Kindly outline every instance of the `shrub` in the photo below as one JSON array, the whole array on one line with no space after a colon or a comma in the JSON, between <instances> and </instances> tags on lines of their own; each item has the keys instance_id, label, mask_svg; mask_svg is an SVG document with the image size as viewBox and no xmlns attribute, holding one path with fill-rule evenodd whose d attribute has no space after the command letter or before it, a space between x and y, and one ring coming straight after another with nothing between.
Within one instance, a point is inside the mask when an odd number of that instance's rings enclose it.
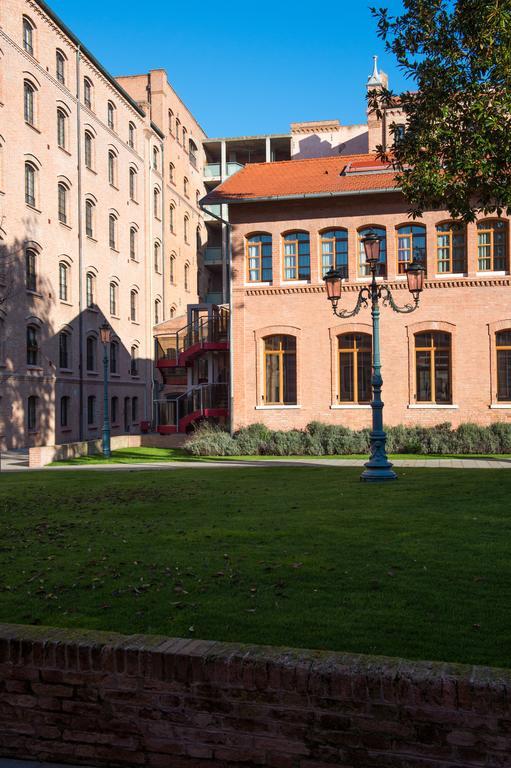
<instances>
[{"instance_id":1,"label":"shrub","mask_svg":"<svg viewBox=\"0 0 511 768\"><path fill-rule=\"evenodd\" d=\"M262 453L262 449L270 439L271 431L263 424L256 423L241 429L234 434L234 440L236 441L239 455L257 455Z\"/></svg>"},{"instance_id":2,"label":"shrub","mask_svg":"<svg viewBox=\"0 0 511 768\"><path fill-rule=\"evenodd\" d=\"M236 442L230 435L230 434L218 426L206 423L199 426L191 435L184 445L184 448L191 454L197 456L230 456L238 454L238 447Z\"/></svg>"}]
</instances>

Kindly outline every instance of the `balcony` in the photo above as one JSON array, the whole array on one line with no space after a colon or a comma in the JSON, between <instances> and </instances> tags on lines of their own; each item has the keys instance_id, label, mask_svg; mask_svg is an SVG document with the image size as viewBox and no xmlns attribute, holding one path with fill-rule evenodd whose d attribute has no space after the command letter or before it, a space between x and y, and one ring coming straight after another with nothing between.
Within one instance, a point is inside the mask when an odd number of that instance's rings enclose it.
<instances>
[{"instance_id":1,"label":"balcony","mask_svg":"<svg viewBox=\"0 0 511 768\"><path fill-rule=\"evenodd\" d=\"M205 299L207 304L222 304L223 302L223 296L222 292L210 292L212 293L207 293Z\"/></svg>"},{"instance_id":2,"label":"balcony","mask_svg":"<svg viewBox=\"0 0 511 768\"><path fill-rule=\"evenodd\" d=\"M222 247L217 247L209 246L205 248L204 257L204 263L207 265L217 265L222 264Z\"/></svg>"},{"instance_id":3,"label":"balcony","mask_svg":"<svg viewBox=\"0 0 511 768\"><path fill-rule=\"evenodd\" d=\"M214 205L210 205L204 208L205 217L205 221L209 221L214 222L218 220L213 217L216 216L221 217L222 206L218 204ZM209 213L213 214L215 215L209 215Z\"/></svg>"},{"instance_id":4,"label":"balcony","mask_svg":"<svg viewBox=\"0 0 511 768\"><path fill-rule=\"evenodd\" d=\"M209 178L220 178L221 174L221 163L208 163L204 165L204 177Z\"/></svg>"},{"instance_id":5,"label":"balcony","mask_svg":"<svg viewBox=\"0 0 511 768\"><path fill-rule=\"evenodd\" d=\"M227 165L227 175L228 177L232 175L242 169L244 166L243 164L236 162L228 162Z\"/></svg>"},{"instance_id":6,"label":"balcony","mask_svg":"<svg viewBox=\"0 0 511 768\"><path fill-rule=\"evenodd\" d=\"M226 418L228 414L228 385L224 383L211 383L192 388L174 400L156 401L158 417L158 433L165 434L179 432L186 432L188 427L195 422L204 419L211 419Z\"/></svg>"},{"instance_id":7,"label":"balcony","mask_svg":"<svg viewBox=\"0 0 511 768\"><path fill-rule=\"evenodd\" d=\"M163 375L164 369L177 367L182 368L191 364L193 360L204 352L225 350L229 349L228 336L228 322L229 314L227 310L222 309L215 312L215 316L211 318L205 318L186 326L178 331L164 337L157 337L157 365ZM212 294L220 296L220 301L211 303L221 303L222 294Z\"/></svg>"}]
</instances>

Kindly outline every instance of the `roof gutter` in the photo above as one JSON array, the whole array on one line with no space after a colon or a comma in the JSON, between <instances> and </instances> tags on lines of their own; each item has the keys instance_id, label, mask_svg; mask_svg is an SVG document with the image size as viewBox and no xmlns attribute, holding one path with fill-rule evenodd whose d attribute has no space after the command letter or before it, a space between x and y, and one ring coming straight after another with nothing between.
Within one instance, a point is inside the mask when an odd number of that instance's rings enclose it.
<instances>
[{"instance_id":1,"label":"roof gutter","mask_svg":"<svg viewBox=\"0 0 511 768\"><path fill-rule=\"evenodd\" d=\"M242 198L244 199L225 197L219 198L217 197L210 200L205 197L200 201L200 205L245 203L262 202L283 201L309 199L322 199L326 198L356 196L370 194L380 194L400 191L400 187L393 187L389 188L344 191L321 193L307 193L296 195L280 195L264 197Z\"/></svg>"}]
</instances>

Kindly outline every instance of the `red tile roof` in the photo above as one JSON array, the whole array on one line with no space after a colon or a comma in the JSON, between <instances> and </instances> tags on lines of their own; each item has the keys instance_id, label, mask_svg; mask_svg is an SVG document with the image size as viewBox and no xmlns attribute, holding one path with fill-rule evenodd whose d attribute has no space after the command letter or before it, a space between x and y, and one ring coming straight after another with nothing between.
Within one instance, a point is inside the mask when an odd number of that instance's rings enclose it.
<instances>
[{"instance_id":1,"label":"red tile roof","mask_svg":"<svg viewBox=\"0 0 511 768\"><path fill-rule=\"evenodd\" d=\"M381 163L373 154L358 154L360 155L326 157L265 163L256 163L248 164L208 194L203 201L206 204L216 203L312 196L324 196L396 189L395 173L389 165Z\"/></svg>"}]
</instances>

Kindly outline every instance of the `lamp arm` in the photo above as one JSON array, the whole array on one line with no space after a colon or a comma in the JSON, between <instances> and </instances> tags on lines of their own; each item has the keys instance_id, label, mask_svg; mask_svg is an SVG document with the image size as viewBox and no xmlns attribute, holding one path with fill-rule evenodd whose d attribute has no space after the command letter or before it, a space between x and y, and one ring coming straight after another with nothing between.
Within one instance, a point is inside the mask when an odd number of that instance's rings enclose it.
<instances>
[{"instance_id":1,"label":"lamp arm","mask_svg":"<svg viewBox=\"0 0 511 768\"><path fill-rule=\"evenodd\" d=\"M333 305L333 309L334 313L337 317L344 318L349 318L354 316L359 313L363 306L368 306L368 302L371 297L370 289L367 287L362 287L359 291L357 302L353 310L350 311L346 310L337 311L337 302Z\"/></svg>"},{"instance_id":2,"label":"lamp arm","mask_svg":"<svg viewBox=\"0 0 511 768\"><path fill-rule=\"evenodd\" d=\"M385 285L379 286L379 298L381 298L384 306L390 306L395 312L402 313L410 313L416 310L419 304L419 293L414 293L414 304L407 304L402 307L398 306L395 302L391 290Z\"/></svg>"}]
</instances>

